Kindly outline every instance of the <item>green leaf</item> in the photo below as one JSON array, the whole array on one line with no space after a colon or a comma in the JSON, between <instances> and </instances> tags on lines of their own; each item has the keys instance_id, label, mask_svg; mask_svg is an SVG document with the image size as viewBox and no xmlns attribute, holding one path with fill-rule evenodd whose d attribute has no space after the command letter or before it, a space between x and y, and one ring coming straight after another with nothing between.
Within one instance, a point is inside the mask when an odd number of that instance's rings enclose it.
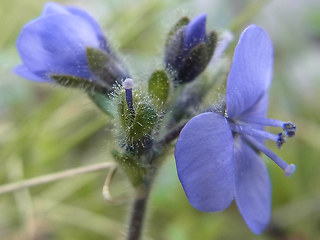
<instances>
[{"instance_id":1,"label":"green leaf","mask_svg":"<svg viewBox=\"0 0 320 240\"><path fill-rule=\"evenodd\" d=\"M203 72L207 65L209 61L210 60L208 56L207 46L205 43L201 43L197 45L192 49L191 50L186 58L185 62L179 73L177 81L179 81L183 83L186 83L191 81L195 79L199 74Z\"/></svg>"},{"instance_id":2,"label":"green leaf","mask_svg":"<svg viewBox=\"0 0 320 240\"><path fill-rule=\"evenodd\" d=\"M165 46L165 62L168 63L175 64L173 63L179 62L179 57L181 61L181 59L183 55L183 50L184 32L185 26L189 23L189 19L186 17L184 17L179 20L171 30L168 35ZM177 66L166 66L168 71L172 71L171 72L173 76L176 73L172 72L176 67Z\"/></svg>"},{"instance_id":3,"label":"green leaf","mask_svg":"<svg viewBox=\"0 0 320 240\"><path fill-rule=\"evenodd\" d=\"M170 64L166 66L166 67L170 74L174 75L175 74L174 69L178 69L179 68L176 64L180 65L180 62L182 62L185 60L183 59L184 53L183 45L184 39L184 28L179 28L175 33L170 39L166 45L165 50L165 62Z\"/></svg>"},{"instance_id":4,"label":"green leaf","mask_svg":"<svg viewBox=\"0 0 320 240\"><path fill-rule=\"evenodd\" d=\"M86 49L87 61L90 69L95 75L99 77L102 83L110 88L116 83L116 82L121 83L120 79L125 79L128 75L127 71L126 71L121 63L113 56L111 56L106 52L97 48L87 47Z\"/></svg>"},{"instance_id":5,"label":"green leaf","mask_svg":"<svg viewBox=\"0 0 320 240\"><path fill-rule=\"evenodd\" d=\"M214 31L213 31L208 34L207 35L207 39L206 43L207 47L208 60L209 62L212 57L217 44L217 33Z\"/></svg>"},{"instance_id":6,"label":"green leaf","mask_svg":"<svg viewBox=\"0 0 320 240\"><path fill-rule=\"evenodd\" d=\"M169 79L165 71L163 70L156 70L151 76L149 80L149 92L156 106L162 106L166 101L169 95L170 86Z\"/></svg>"},{"instance_id":7,"label":"green leaf","mask_svg":"<svg viewBox=\"0 0 320 240\"><path fill-rule=\"evenodd\" d=\"M94 92L107 93L108 91L109 90L101 86L97 83L89 80L74 76L68 75L56 75L54 74L50 77L57 83L65 87L74 88L80 89L87 92Z\"/></svg>"},{"instance_id":8,"label":"green leaf","mask_svg":"<svg viewBox=\"0 0 320 240\"><path fill-rule=\"evenodd\" d=\"M154 128L158 120L158 114L156 110L150 105L146 103L137 103L138 99L133 98L136 103L134 106L135 113L130 112L126 101L124 92L122 92L120 96L120 100L118 106L119 120L121 124L123 132L123 140L126 146L130 148L133 155L138 155L142 154L148 150L146 146L152 141L151 135Z\"/></svg>"},{"instance_id":9,"label":"green leaf","mask_svg":"<svg viewBox=\"0 0 320 240\"><path fill-rule=\"evenodd\" d=\"M158 115L155 109L151 106L147 104L143 103L140 103L135 110L136 112L134 121L130 129L128 137L129 137L130 141L135 142L142 140L144 138L149 137L158 119Z\"/></svg>"},{"instance_id":10,"label":"green leaf","mask_svg":"<svg viewBox=\"0 0 320 240\"><path fill-rule=\"evenodd\" d=\"M111 100L109 96L110 95L98 93L94 92L96 93L88 93L88 95L90 98L100 110L109 115L113 116L114 114L112 110L112 105Z\"/></svg>"},{"instance_id":11,"label":"green leaf","mask_svg":"<svg viewBox=\"0 0 320 240\"><path fill-rule=\"evenodd\" d=\"M110 60L110 58L106 52L101 50L97 48L87 47L86 50L87 59L89 66L90 70L95 74L99 76L100 76L103 70L106 66Z\"/></svg>"},{"instance_id":12,"label":"green leaf","mask_svg":"<svg viewBox=\"0 0 320 240\"><path fill-rule=\"evenodd\" d=\"M204 71L211 59L213 55L217 42L217 35L215 31L211 31L207 36L207 40L205 43L201 43L197 45L192 49L190 51L186 59L182 68L180 69L179 74L177 80L186 83L191 81Z\"/></svg>"},{"instance_id":13,"label":"green leaf","mask_svg":"<svg viewBox=\"0 0 320 240\"><path fill-rule=\"evenodd\" d=\"M180 28L186 26L190 21L188 17L182 17L173 27L168 34L167 40L166 41L166 46L171 40L171 39Z\"/></svg>"},{"instance_id":14,"label":"green leaf","mask_svg":"<svg viewBox=\"0 0 320 240\"><path fill-rule=\"evenodd\" d=\"M125 173L133 186L135 187L139 186L144 183L145 178L147 173L147 168L139 162L139 159L132 155L124 153L119 153L118 151L114 150L113 149L112 154L115 160L119 165Z\"/></svg>"}]
</instances>

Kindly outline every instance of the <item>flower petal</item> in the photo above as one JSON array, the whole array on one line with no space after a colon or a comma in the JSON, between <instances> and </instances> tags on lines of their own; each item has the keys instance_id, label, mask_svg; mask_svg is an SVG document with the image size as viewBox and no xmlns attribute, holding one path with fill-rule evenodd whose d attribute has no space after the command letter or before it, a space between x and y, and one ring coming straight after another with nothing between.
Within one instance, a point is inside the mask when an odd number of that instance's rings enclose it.
<instances>
[{"instance_id":1,"label":"flower petal","mask_svg":"<svg viewBox=\"0 0 320 240\"><path fill-rule=\"evenodd\" d=\"M182 130L176 144L175 153L176 164L179 178L190 203L193 207L200 211L209 212L220 211L228 207L233 199L234 195L234 174L233 151L233 140L232 133L225 118L215 113L210 112L201 114L190 120Z\"/></svg>"},{"instance_id":2,"label":"flower petal","mask_svg":"<svg viewBox=\"0 0 320 240\"><path fill-rule=\"evenodd\" d=\"M228 78L226 98L227 114L231 118L239 115L247 110L255 104L267 91L272 81L273 61L273 49L271 40L262 28L251 24L241 35L237 46L235 50L234 56L231 69Z\"/></svg>"},{"instance_id":3,"label":"flower petal","mask_svg":"<svg viewBox=\"0 0 320 240\"><path fill-rule=\"evenodd\" d=\"M271 186L268 171L263 161L253 149L240 137L235 142L235 150L234 155L236 168L235 193L236 202L240 212L249 228L256 234L261 234L261 233L269 223L271 211Z\"/></svg>"},{"instance_id":4,"label":"flower petal","mask_svg":"<svg viewBox=\"0 0 320 240\"><path fill-rule=\"evenodd\" d=\"M269 95L267 91L264 95L262 95L260 99L251 107L246 111L239 116L240 119L242 116L247 118L251 116L254 117L258 117L265 118L267 115L268 105Z\"/></svg>"},{"instance_id":5,"label":"flower petal","mask_svg":"<svg viewBox=\"0 0 320 240\"><path fill-rule=\"evenodd\" d=\"M89 46L98 48L100 43L96 30L84 19L75 15L59 14L55 14L46 17L42 17L37 20L31 22L24 27L17 41L17 48L24 63L29 70L35 74L45 79L49 79L48 74L61 74L72 75L84 78L90 78L92 74L89 69L86 58L86 47Z\"/></svg>"},{"instance_id":6,"label":"flower petal","mask_svg":"<svg viewBox=\"0 0 320 240\"><path fill-rule=\"evenodd\" d=\"M95 29L96 36L98 37L99 43L99 48L104 50L109 53L111 53L110 46L109 48L108 43L105 38L102 30L99 25L94 18L92 18L89 14L82 10L78 8L74 7L66 7L66 8L70 13L75 15L81 17L89 23L90 23L93 29Z\"/></svg>"},{"instance_id":7,"label":"flower petal","mask_svg":"<svg viewBox=\"0 0 320 240\"><path fill-rule=\"evenodd\" d=\"M42 15L40 16L46 16L54 14L60 14L58 13L65 14L72 14L80 17L84 19L90 23L93 29L95 29L96 33L99 37L100 43L100 48L110 53L109 47L107 47L107 43L105 39L102 31L99 25L94 18L92 18L89 14L82 10L78 8L74 7L65 6L52 2L48 2L50 3L46 3L43 9Z\"/></svg>"},{"instance_id":8,"label":"flower petal","mask_svg":"<svg viewBox=\"0 0 320 240\"><path fill-rule=\"evenodd\" d=\"M59 4L53 2L49 2L45 4L43 8L42 15L40 16L47 16L55 14L69 14L68 10L66 8Z\"/></svg>"},{"instance_id":9,"label":"flower petal","mask_svg":"<svg viewBox=\"0 0 320 240\"><path fill-rule=\"evenodd\" d=\"M15 73L21 76L22 77L32 81L41 82L48 82L49 80L42 79L42 78L36 75L29 71L29 70L26 66L22 65L20 65L18 66L13 69Z\"/></svg>"},{"instance_id":10,"label":"flower petal","mask_svg":"<svg viewBox=\"0 0 320 240\"><path fill-rule=\"evenodd\" d=\"M268 92L266 92L253 106L243 113L238 117L240 119L245 118L243 119L248 119L251 117L255 118L259 117L261 118L265 118L267 117L267 113L269 96ZM257 129L264 130L264 126L263 125L251 123L250 126L255 128ZM261 143L264 143L264 139L259 139Z\"/></svg>"},{"instance_id":11,"label":"flower petal","mask_svg":"<svg viewBox=\"0 0 320 240\"><path fill-rule=\"evenodd\" d=\"M202 42L206 42L206 14L201 14L191 21L186 27L184 31L184 44L186 48L185 51L187 51L191 49L195 46Z\"/></svg>"}]
</instances>

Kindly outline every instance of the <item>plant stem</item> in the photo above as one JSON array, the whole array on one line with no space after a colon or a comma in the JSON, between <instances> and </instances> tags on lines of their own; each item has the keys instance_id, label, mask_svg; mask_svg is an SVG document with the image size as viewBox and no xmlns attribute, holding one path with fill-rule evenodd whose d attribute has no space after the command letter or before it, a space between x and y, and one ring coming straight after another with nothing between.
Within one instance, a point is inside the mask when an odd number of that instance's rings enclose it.
<instances>
[{"instance_id":1,"label":"plant stem","mask_svg":"<svg viewBox=\"0 0 320 240\"><path fill-rule=\"evenodd\" d=\"M186 122L182 123L183 124L178 125L174 128L169 131L168 132L163 138L156 143L157 146L160 147L164 146L164 145L168 144L172 141L178 137L181 131L186 124Z\"/></svg>"},{"instance_id":2,"label":"plant stem","mask_svg":"<svg viewBox=\"0 0 320 240\"><path fill-rule=\"evenodd\" d=\"M103 163L99 163L83 167L75 168L73 169L60 172L37 177L30 179L17 182L1 186L0 187L0 194L7 193L15 191L22 189L39 185L55 181L62 179L67 178L81 174L90 172L104 170L108 168L114 167L115 164L110 162L101 162Z\"/></svg>"},{"instance_id":3,"label":"plant stem","mask_svg":"<svg viewBox=\"0 0 320 240\"><path fill-rule=\"evenodd\" d=\"M129 228L127 238L127 240L140 240L142 233L143 228L144 220L146 213L147 204L150 190L150 185L149 187L142 189L137 189L135 198L133 202L131 216L129 224Z\"/></svg>"}]
</instances>

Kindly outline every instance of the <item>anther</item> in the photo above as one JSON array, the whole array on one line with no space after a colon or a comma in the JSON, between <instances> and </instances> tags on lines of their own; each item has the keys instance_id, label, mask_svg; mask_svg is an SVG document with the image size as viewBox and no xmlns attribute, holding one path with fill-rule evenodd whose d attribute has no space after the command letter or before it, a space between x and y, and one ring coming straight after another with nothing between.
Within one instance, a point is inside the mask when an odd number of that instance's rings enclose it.
<instances>
[{"instance_id":1,"label":"anther","mask_svg":"<svg viewBox=\"0 0 320 240\"><path fill-rule=\"evenodd\" d=\"M287 123L283 123L282 127L285 132L286 130L288 137L293 137L295 134L296 128L296 124L289 122L285 122Z\"/></svg>"},{"instance_id":2,"label":"anther","mask_svg":"<svg viewBox=\"0 0 320 240\"><path fill-rule=\"evenodd\" d=\"M277 145L279 149L280 149L283 144L284 143L288 140L288 136L287 132L281 132L283 133L279 133L278 136Z\"/></svg>"}]
</instances>

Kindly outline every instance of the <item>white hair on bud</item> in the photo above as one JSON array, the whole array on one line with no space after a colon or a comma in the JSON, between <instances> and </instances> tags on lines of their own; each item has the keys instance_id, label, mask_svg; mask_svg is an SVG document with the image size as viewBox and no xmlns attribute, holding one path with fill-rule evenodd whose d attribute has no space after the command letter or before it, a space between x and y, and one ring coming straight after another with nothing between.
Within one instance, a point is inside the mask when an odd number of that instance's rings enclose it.
<instances>
[{"instance_id":1,"label":"white hair on bud","mask_svg":"<svg viewBox=\"0 0 320 240\"><path fill-rule=\"evenodd\" d=\"M234 38L234 36L231 31L230 31L227 30L222 33L220 39L222 39L218 42L211 61L210 60L210 65L214 65L223 55L225 51L233 40Z\"/></svg>"},{"instance_id":2,"label":"white hair on bud","mask_svg":"<svg viewBox=\"0 0 320 240\"><path fill-rule=\"evenodd\" d=\"M132 89L134 83L133 79L129 78L126 78L122 83L123 88L128 89Z\"/></svg>"}]
</instances>

